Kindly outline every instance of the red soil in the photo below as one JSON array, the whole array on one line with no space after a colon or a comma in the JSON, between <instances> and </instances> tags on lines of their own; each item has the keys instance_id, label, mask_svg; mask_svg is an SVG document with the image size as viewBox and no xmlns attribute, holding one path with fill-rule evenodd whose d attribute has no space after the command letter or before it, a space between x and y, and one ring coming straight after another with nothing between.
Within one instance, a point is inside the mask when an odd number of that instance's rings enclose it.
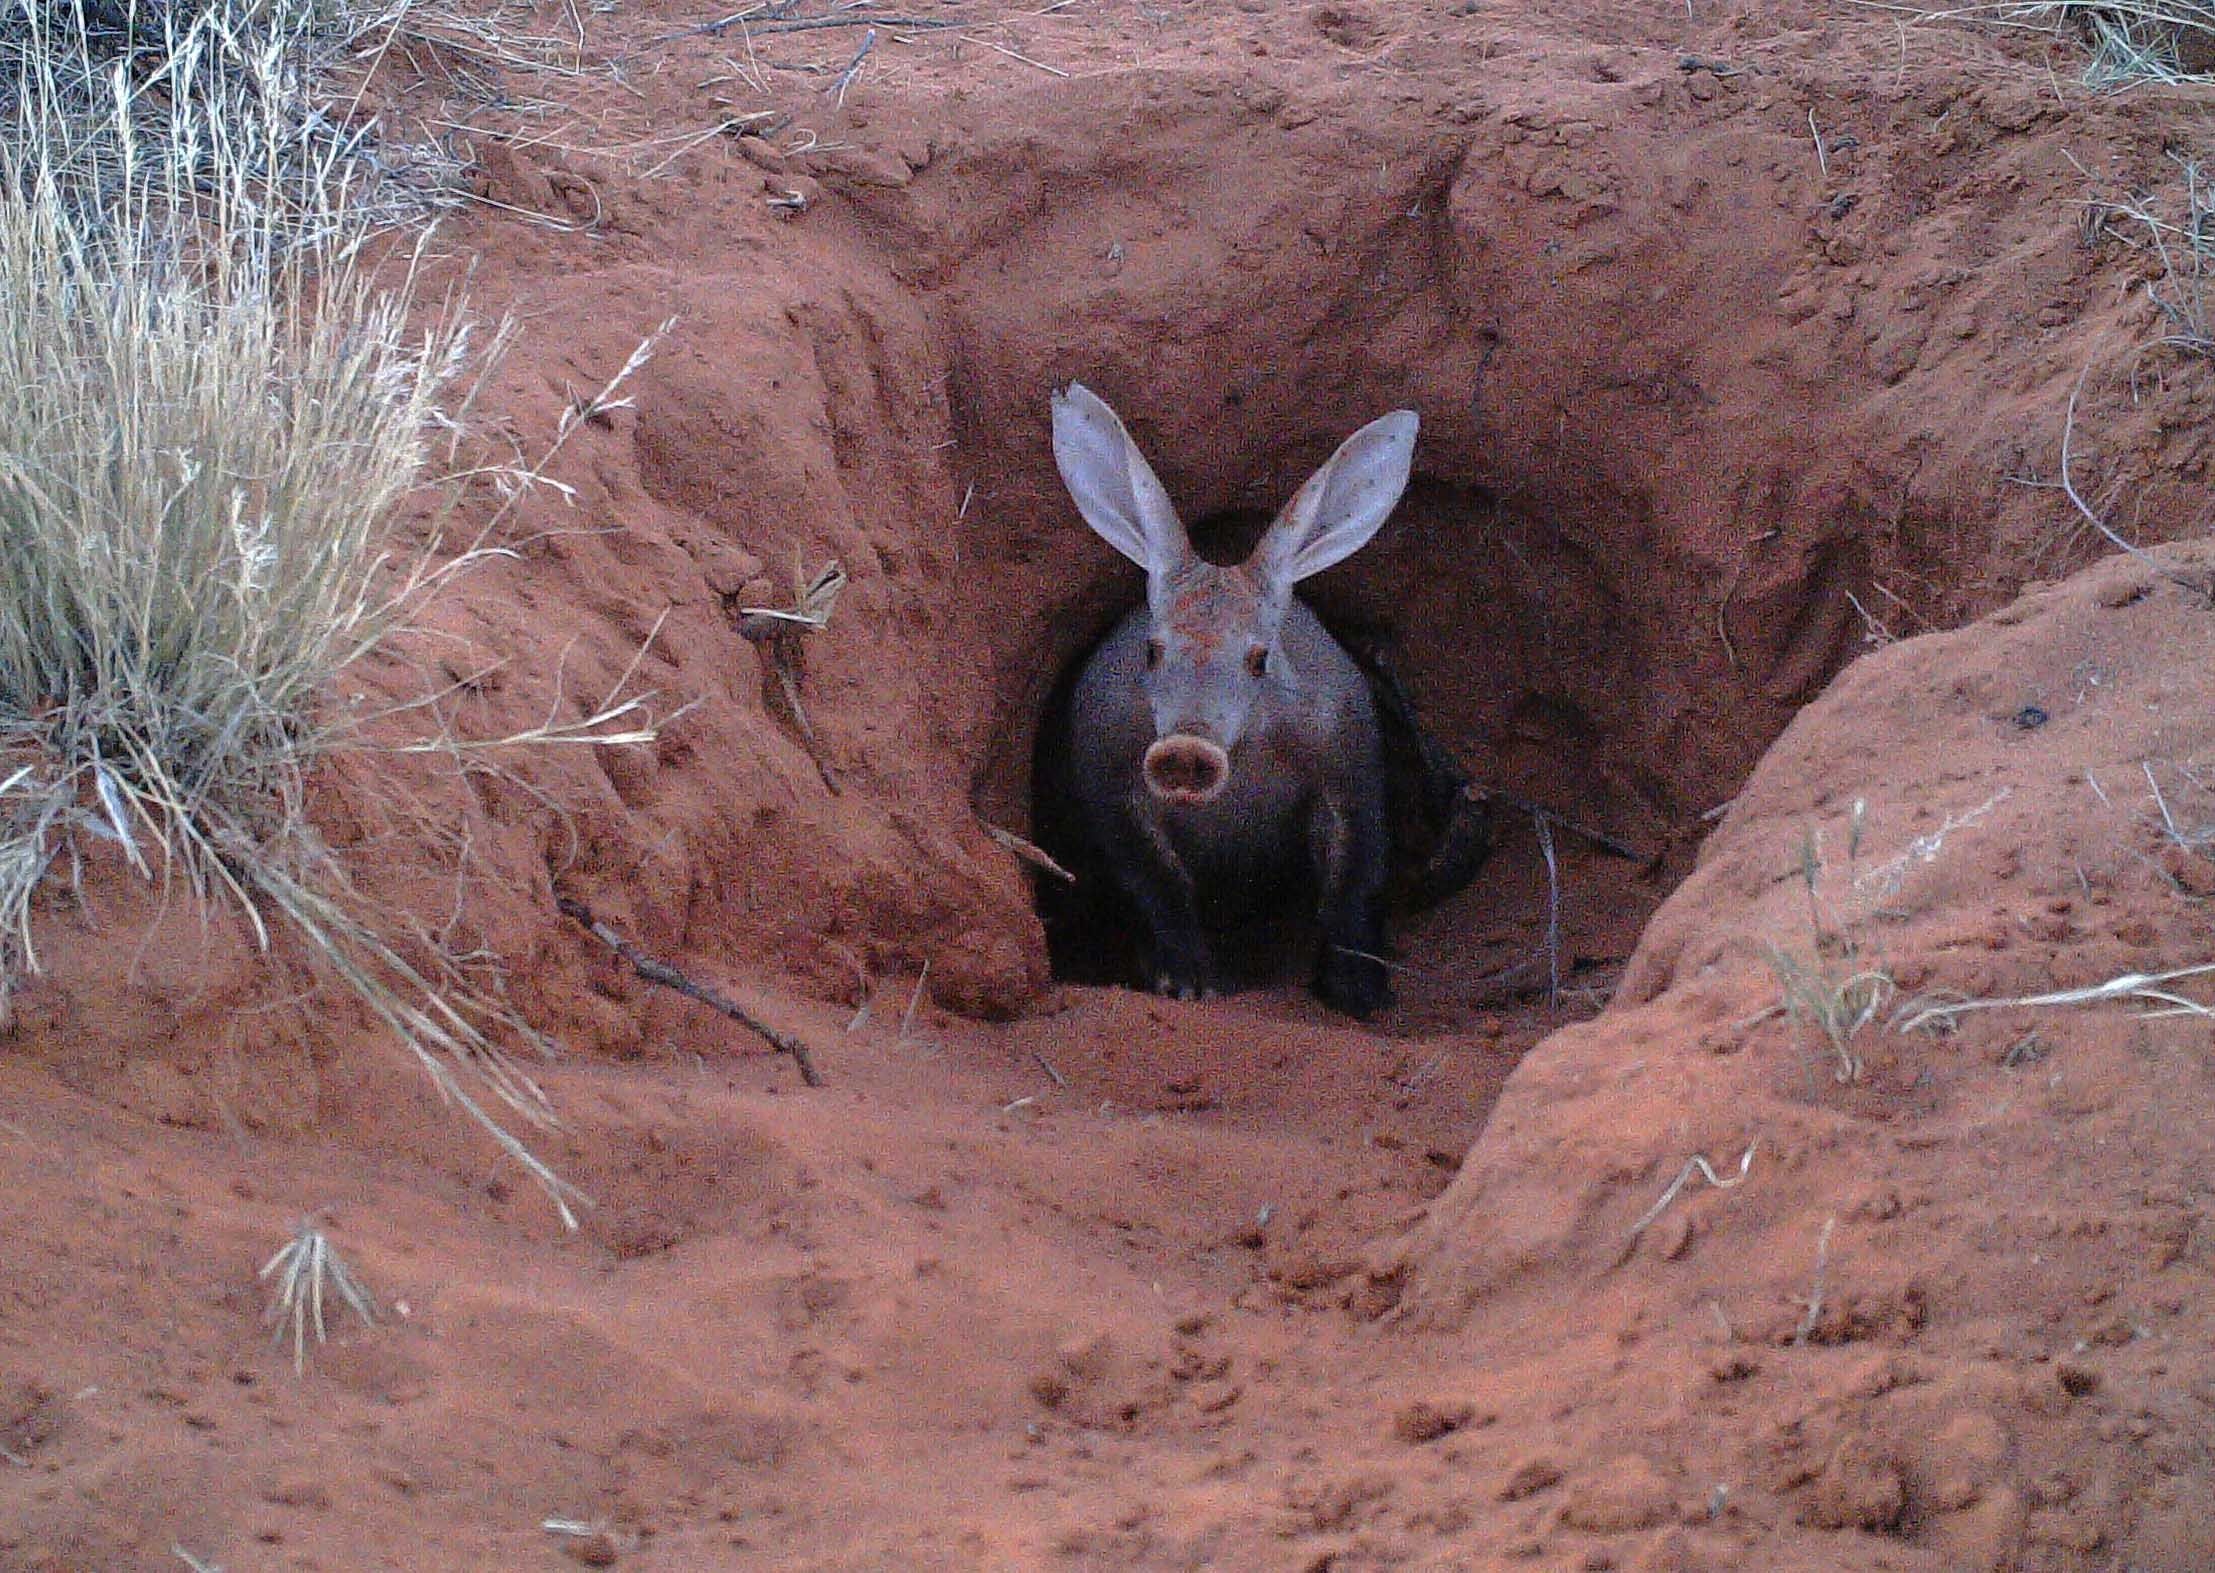
<instances>
[{"instance_id":1,"label":"red soil","mask_svg":"<svg viewBox=\"0 0 2215 1573\"><path fill-rule=\"evenodd\" d=\"M52 903L0 1068L0 1569L223 1568L1087 1568L2202 1569L2215 1559L2208 1030L2113 1004L1973 1013L1945 1035L1866 1028L1844 1050L1778 1014L1777 954L1834 979L1880 970L1901 994L2023 995L2208 960L2215 745L2205 548L2069 571L2101 548L2056 484L2063 414L2079 390L2070 479L2146 540L2202 533L2210 375L2156 337L2149 256L2081 223L2091 191L2171 181L2191 95L2086 96L2070 48L1821 5L1414 4L1009 6L921 4L965 28L881 34L841 105L821 90L861 44L859 29L655 39L714 10L587 14L586 74L511 80L557 109L478 137L482 206L444 233L480 307L517 313L522 336L476 403L480 444L532 451L667 318L632 400L583 424L492 566L356 684L387 696L454 681L453 727L485 737L588 709L629 674L670 720L652 748L518 752L494 771L360 755L327 771L316 812L363 882L461 952L497 954L507 997L567 1052L539 1073L566 1123L534 1147L594 1200L579 1232L310 971L98 868ZM1061 498L1045 442L1048 387L1079 376L1117 403L1191 517L1271 505L1361 419L1403 403L1424 414L1417 486L1378 542L1318 585L1327 614L1392 635L1418 702L1476 775L1653 850L1638 868L1562 840L1564 993L1542 997L1545 866L1521 825L1469 892L1400 928L1402 1005L1358 1028L1286 987L1193 1006L1049 983L1026 871L983 827L1024 828L1036 714L1056 676L1137 587ZM337 1326L302 1379L263 1334L257 1267L311 1207L388 1307L379 1327ZM632 978L553 909L560 893L812 1041L828 1085L811 1091L736 1026ZM833 794L736 616L835 555L853 576L800 687ZM794 116L773 140L694 134L763 107ZM1696 1153L1730 1188L1693 1179L1638 1229Z\"/></svg>"}]
</instances>

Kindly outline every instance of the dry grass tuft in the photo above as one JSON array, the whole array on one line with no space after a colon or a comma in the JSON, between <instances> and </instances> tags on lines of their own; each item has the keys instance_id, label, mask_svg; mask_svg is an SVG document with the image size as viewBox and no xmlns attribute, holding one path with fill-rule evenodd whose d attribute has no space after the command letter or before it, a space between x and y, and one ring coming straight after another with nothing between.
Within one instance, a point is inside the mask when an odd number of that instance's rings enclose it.
<instances>
[{"instance_id":1,"label":"dry grass tuft","mask_svg":"<svg viewBox=\"0 0 2215 1573\"><path fill-rule=\"evenodd\" d=\"M2172 150L2168 155L2177 177L2167 191L2138 186L2087 200L2084 229L2088 239L2113 241L2130 249L2151 254L2159 272L2142 285L2168 328L2154 343L2193 355L2215 355L2215 308L2207 298L2211 275L2215 275L2215 189L2197 160Z\"/></svg>"},{"instance_id":2,"label":"dry grass tuft","mask_svg":"<svg viewBox=\"0 0 2215 1573\"><path fill-rule=\"evenodd\" d=\"M1889 973L1881 968L1840 968L1800 957L1773 944L1767 948L1768 959L1778 979L1785 1016L1798 1027L1814 1029L1828 1045L1835 1059L1834 1076L1841 1085L1859 1081L1865 1067L1854 1045L1861 1031L1879 1018L1891 1004L1897 991Z\"/></svg>"},{"instance_id":3,"label":"dry grass tuft","mask_svg":"<svg viewBox=\"0 0 2215 1573\"><path fill-rule=\"evenodd\" d=\"M0 137L12 162L39 170L76 224L94 227L129 214L148 184L224 189L233 202L246 193L262 209L256 226L311 247L361 233L363 222L413 222L457 201L458 163L440 147L405 143L332 89L333 71L365 72L391 46L414 0L374 5L352 0L6 0L0 12Z\"/></svg>"},{"instance_id":4,"label":"dry grass tuft","mask_svg":"<svg viewBox=\"0 0 2215 1573\"><path fill-rule=\"evenodd\" d=\"M454 423L443 402L471 354L462 314L421 301L411 260L380 276L361 245L390 211L362 201L361 148L312 107L290 50L325 26L325 13L275 1L162 11L159 48L143 44L137 12L118 41L94 27L99 0L70 0L77 12L15 11L0 29L0 778L0 975L38 966L33 910L49 871L103 842L164 889L236 905L264 947L288 934L408 1045L438 1086L538 1180L570 1223L569 1191L492 1112L495 1104L540 1126L552 1121L543 1092L498 1049L491 1032L522 1024L356 890L306 818L306 774L336 748L362 746L361 716L325 704L334 676L405 629L426 598L487 555L491 528L457 556L394 561L379 548L388 511L426 478L431 436ZM630 744L653 738L634 697L488 745L441 736L412 747L449 753L543 743ZM510 502L542 477L545 460L511 476Z\"/></svg>"},{"instance_id":5,"label":"dry grass tuft","mask_svg":"<svg viewBox=\"0 0 2215 1573\"><path fill-rule=\"evenodd\" d=\"M353 1311L367 1327L376 1325L376 1301L312 1217L301 1219L292 1238L263 1265L258 1276L267 1281L274 1277L273 1295L263 1319L274 1326L274 1338L281 1342L290 1331L296 1373L305 1373L308 1333L312 1329L317 1344L327 1341L326 1296Z\"/></svg>"},{"instance_id":6,"label":"dry grass tuft","mask_svg":"<svg viewBox=\"0 0 2215 1573\"><path fill-rule=\"evenodd\" d=\"M2215 71L2215 7L2196 0L2045 0L2018 8L2033 18L2049 17L2057 28L2077 34L2091 51L2084 75L2087 85L2097 89L2117 89L2148 81L2172 85L2209 80Z\"/></svg>"},{"instance_id":7,"label":"dry grass tuft","mask_svg":"<svg viewBox=\"0 0 2215 1573\"><path fill-rule=\"evenodd\" d=\"M1808 909L1811 950L1806 956L1771 942L1764 950L1781 989L1780 1009L1795 1026L1816 1031L1832 1052L1834 1077L1841 1085L1859 1081L1865 1066L1854 1044L1862 1031L1883 1014L1896 996L1895 984L1886 966L1865 964L1854 922L1834 913L1822 894L1824 866L1819 839L1812 827L1803 835L1797 867ZM1850 893L1863 882L1859 861L1866 825L1866 801L1857 799L1849 822L1847 888Z\"/></svg>"},{"instance_id":8,"label":"dry grass tuft","mask_svg":"<svg viewBox=\"0 0 2215 1573\"><path fill-rule=\"evenodd\" d=\"M1876 0L1860 0L1878 9L1904 14L1923 22L1958 21L1989 28L2045 34L2068 40L2089 52L2083 75L2086 85L2098 91L2114 91L2150 82L2171 85L2215 80L2215 6L2204 0L2012 0L1944 7Z\"/></svg>"}]
</instances>

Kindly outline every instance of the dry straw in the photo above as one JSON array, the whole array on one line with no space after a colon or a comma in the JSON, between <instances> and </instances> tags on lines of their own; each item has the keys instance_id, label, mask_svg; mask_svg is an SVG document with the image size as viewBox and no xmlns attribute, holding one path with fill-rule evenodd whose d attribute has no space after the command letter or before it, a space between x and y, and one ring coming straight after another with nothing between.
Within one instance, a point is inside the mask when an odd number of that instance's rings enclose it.
<instances>
[{"instance_id":1,"label":"dry straw","mask_svg":"<svg viewBox=\"0 0 2215 1573\"><path fill-rule=\"evenodd\" d=\"M9 971L38 965L32 914L49 871L102 840L163 889L236 905L263 946L287 932L412 1049L433 1080L546 1188L570 1223L569 1190L493 1113L495 1105L539 1125L551 1120L543 1093L498 1050L488 1029L513 1020L466 984L456 964L403 932L358 893L306 818L306 773L335 747L359 746L361 717L325 705L334 676L406 627L425 597L495 548L395 562L379 549L389 509L425 479L430 435L451 424L442 403L470 355L459 311L421 310L411 252L381 277L362 245L385 217L362 137L320 117L300 73L306 40L345 30L323 11L249 2L169 10L151 42L134 14L105 36L83 0L75 13L28 4L0 24L0 938ZM650 740L633 699L501 743Z\"/></svg>"},{"instance_id":2,"label":"dry straw","mask_svg":"<svg viewBox=\"0 0 2215 1573\"><path fill-rule=\"evenodd\" d=\"M1901 14L1919 21L1959 21L1990 28L2065 36L2079 40L2089 52L2083 80L2095 90L2117 90L2148 82L2172 85L2210 80L2215 74L2215 6L2200 0L2000 0L1996 3L1941 7L1873 0L1859 0L1870 8Z\"/></svg>"},{"instance_id":3,"label":"dry straw","mask_svg":"<svg viewBox=\"0 0 2215 1573\"><path fill-rule=\"evenodd\" d=\"M263 1265L258 1276L272 1284L272 1297L263 1317L273 1328L273 1341L283 1342L289 1332L296 1374L306 1371L308 1334L312 1331L317 1345L327 1341L326 1300L350 1308L366 1327L377 1324L376 1300L328 1238L314 1217L300 1219L291 1238Z\"/></svg>"}]
</instances>

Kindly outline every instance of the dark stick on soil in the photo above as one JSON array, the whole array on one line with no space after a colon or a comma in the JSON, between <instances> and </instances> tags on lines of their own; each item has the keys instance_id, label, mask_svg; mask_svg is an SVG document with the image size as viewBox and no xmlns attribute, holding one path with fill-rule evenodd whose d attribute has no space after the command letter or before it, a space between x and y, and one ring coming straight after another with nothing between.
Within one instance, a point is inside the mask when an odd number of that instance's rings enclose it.
<instances>
[{"instance_id":1,"label":"dark stick on soil","mask_svg":"<svg viewBox=\"0 0 2215 1573\"><path fill-rule=\"evenodd\" d=\"M791 8L789 4L766 6L757 4L706 23L693 25L650 38L618 59L625 61L660 45L696 36L718 36L735 27L742 27L749 36L790 33L826 28L882 25L894 28L917 29L948 29L969 25L962 20L862 15L784 21L774 20ZM748 26L757 16L766 19Z\"/></svg>"},{"instance_id":2,"label":"dark stick on soil","mask_svg":"<svg viewBox=\"0 0 2215 1573\"><path fill-rule=\"evenodd\" d=\"M792 1057L805 1084L813 1088L823 1085L807 1046L798 1039L773 1028L718 992L693 982L675 968L646 955L597 918L584 902L565 897L557 898L558 909L593 934L628 963L640 977L675 990L735 1020L768 1042L776 1051Z\"/></svg>"},{"instance_id":3,"label":"dark stick on soil","mask_svg":"<svg viewBox=\"0 0 2215 1573\"><path fill-rule=\"evenodd\" d=\"M755 36L789 33L826 28L860 26L880 26L893 29L948 29L969 25L961 20L908 17L887 17L864 14L855 16L828 17L767 24L749 29Z\"/></svg>"},{"instance_id":4,"label":"dark stick on soil","mask_svg":"<svg viewBox=\"0 0 2215 1573\"><path fill-rule=\"evenodd\" d=\"M1648 862L1647 856L1612 836L1570 819L1550 807L1510 793L1477 785L1447 748L1420 719L1412 699L1385 650L1369 646L1358 651L1381 709L1412 739L1422 766L1433 814L1448 821L1440 847L1432 856L1431 867L1441 871L1467 868L1470 875L1489 849L1489 825L1462 806L1502 803L1554 824L1616 857L1635 862ZM1482 838L1482 848L1464 844Z\"/></svg>"},{"instance_id":5,"label":"dark stick on soil","mask_svg":"<svg viewBox=\"0 0 2215 1573\"><path fill-rule=\"evenodd\" d=\"M842 789L823 755L799 695L800 658L796 623L780 617L757 612L739 619L738 630L742 637L768 650L771 666L792 715L801 741L829 793L842 796Z\"/></svg>"},{"instance_id":6,"label":"dark stick on soil","mask_svg":"<svg viewBox=\"0 0 2215 1573\"><path fill-rule=\"evenodd\" d=\"M1635 862L1649 862L1648 855L1605 833L1564 817L1556 810L1522 797L1493 789L1473 789L1490 799L1514 807L1559 827L1617 858Z\"/></svg>"},{"instance_id":7,"label":"dark stick on soil","mask_svg":"<svg viewBox=\"0 0 2215 1573\"><path fill-rule=\"evenodd\" d=\"M845 97L877 40L877 31L872 27L850 62L833 84L822 90L832 94L837 105L843 107Z\"/></svg>"}]
</instances>

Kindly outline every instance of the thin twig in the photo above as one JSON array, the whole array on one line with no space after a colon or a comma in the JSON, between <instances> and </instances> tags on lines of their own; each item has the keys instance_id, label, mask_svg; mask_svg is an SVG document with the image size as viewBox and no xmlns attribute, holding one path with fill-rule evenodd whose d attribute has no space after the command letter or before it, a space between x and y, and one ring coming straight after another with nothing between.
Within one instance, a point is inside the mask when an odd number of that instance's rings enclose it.
<instances>
[{"instance_id":1,"label":"thin twig","mask_svg":"<svg viewBox=\"0 0 2215 1573\"><path fill-rule=\"evenodd\" d=\"M987 39L977 39L976 41L1010 58L1031 66L1060 78L1068 78L1071 72L1035 59L1016 50L999 44Z\"/></svg>"},{"instance_id":2,"label":"thin twig","mask_svg":"<svg viewBox=\"0 0 2215 1573\"><path fill-rule=\"evenodd\" d=\"M695 983L675 968L645 954L606 925L600 922L584 902L568 897L558 897L557 908L582 926L626 961L641 978L666 986L702 1003L736 1021L793 1059L805 1084L814 1088L823 1085L806 1044L797 1038L776 1029L713 989Z\"/></svg>"},{"instance_id":3,"label":"thin twig","mask_svg":"<svg viewBox=\"0 0 2215 1573\"><path fill-rule=\"evenodd\" d=\"M670 153L642 172L640 178L650 180L697 147L738 128L757 124L771 117L774 111L759 111L726 119L683 140Z\"/></svg>"},{"instance_id":4,"label":"thin twig","mask_svg":"<svg viewBox=\"0 0 2215 1573\"><path fill-rule=\"evenodd\" d=\"M849 576L838 559L831 559L811 577L805 574L795 548L794 601L792 608L740 607L737 628L742 637L767 648L773 673L790 708L803 744L826 787L835 796L843 792L824 755L799 696L801 652L798 635L825 630Z\"/></svg>"},{"instance_id":5,"label":"thin twig","mask_svg":"<svg viewBox=\"0 0 2215 1573\"><path fill-rule=\"evenodd\" d=\"M1067 1078L1037 1051L1033 1049L1032 1058L1058 1087L1065 1088L1069 1085Z\"/></svg>"},{"instance_id":6,"label":"thin twig","mask_svg":"<svg viewBox=\"0 0 2215 1573\"><path fill-rule=\"evenodd\" d=\"M1548 910L1545 949L1548 971L1547 1001L1550 1010L1557 1004L1560 991L1560 950L1561 940L1559 871L1549 820L1544 814L1533 814L1533 820L1547 872Z\"/></svg>"},{"instance_id":7,"label":"thin twig","mask_svg":"<svg viewBox=\"0 0 2215 1573\"><path fill-rule=\"evenodd\" d=\"M802 742L827 790L833 795L842 795L842 788L831 770L801 702L790 643L780 642L772 645L772 669L794 718Z\"/></svg>"},{"instance_id":8,"label":"thin twig","mask_svg":"<svg viewBox=\"0 0 2215 1573\"><path fill-rule=\"evenodd\" d=\"M1488 788L1479 789L1482 796L1520 810L1572 834L1611 855L1628 861L1647 862L1650 856L1620 840L1580 822L1568 818L1555 809L1515 794Z\"/></svg>"},{"instance_id":9,"label":"thin twig","mask_svg":"<svg viewBox=\"0 0 2215 1573\"><path fill-rule=\"evenodd\" d=\"M2073 433L2079 396L2091 366L2089 361L2081 370L2066 407L2060 458L2060 486L2069 500L2083 517L2114 545L2146 565L2158 576L2196 595L2207 594L2204 588L2166 569L2148 553L2125 538L2086 502L2074 486L2071 471Z\"/></svg>"},{"instance_id":10,"label":"thin twig","mask_svg":"<svg viewBox=\"0 0 2215 1573\"><path fill-rule=\"evenodd\" d=\"M1819 1236L1817 1258L1810 1293L1805 1304L1805 1312L1793 1341L1795 1348L1804 1346L1818 1323L1822 1312L1828 1263L1828 1249L1837 1218L1833 1216L1826 1219Z\"/></svg>"},{"instance_id":11,"label":"thin twig","mask_svg":"<svg viewBox=\"0 0 2215 1573\"><path fill-rule=\"evenodd\" d=\"M1815 112L1811 107L1807 117L1822 176L1827 181L1829 173L1825 143L1816 120Z\"/></svg>"},{"instance_id":12,"label":"thin twig","mask_svg":"<svg viewBox=\"0 0 2215 1573\"><path fill-rule=\"evenodd\" d=\"M864 16L828 17L767 24L749 29L756 36L790 33L827 28L880 25L892 29L951 29L970 25L966 21L902 17Z\"/></svg>"},{"instance_id":13,"label":"thin twig","mask_svg":"<svg viewBox=\"0 0 2215 1573\"><path fill-rule=\"evenodd\" d=\"M843 107L847 92L858 75L865 60L875 45L878 35L876 29L872 26L849 63L832 84L828 85L824 91L830 92L837 107Z\"/></svg>"},{"instance_id":14,"label":"thin twig","mask_svg":"<svg viewBox=\"0 0 2215 1573\"><path fill-rule=\"evenodd\" d=\"M994 824L980 819L979 823L990 838L1021 860L1060 880L1072 884L1078 883L1077 876L1064 867L1049 854L1035 844Z\"/></svg>"},{"instance_id":15,"label":"thin twig","mask_svg":"<svg viewBox=\"0 0 2215 1573\"><path fill-rule=\"evenodd\" d=\"M908 1040L928 979L931 962L926 958L915 985L903 1016L896 1041L903 1044Z\"/></svg>"},{"instance_id":16,"label":"thin twig","mask_svg":"<svg viewBox=\"0 0 2215 1573\"><path fill-rule=\"evenodd\" d=\"M2190 850L2190 846L2173 817L2149 761L2142 761L2142 768L2170 838L2179 846Z\"/></svg>"},{"instance_id":17,"label":"thin twig","mask_svg":"<svg viewBox=\"0 0 2215 1573\"><path fill-rule=\"evenodd\" d=\"M757 4L712 21L679 29L650 38L636 48L617 58L618 64L647 49L670 42L694 36L716 35L761 13L766 6Z\"/></svg>"}]
</instances>

